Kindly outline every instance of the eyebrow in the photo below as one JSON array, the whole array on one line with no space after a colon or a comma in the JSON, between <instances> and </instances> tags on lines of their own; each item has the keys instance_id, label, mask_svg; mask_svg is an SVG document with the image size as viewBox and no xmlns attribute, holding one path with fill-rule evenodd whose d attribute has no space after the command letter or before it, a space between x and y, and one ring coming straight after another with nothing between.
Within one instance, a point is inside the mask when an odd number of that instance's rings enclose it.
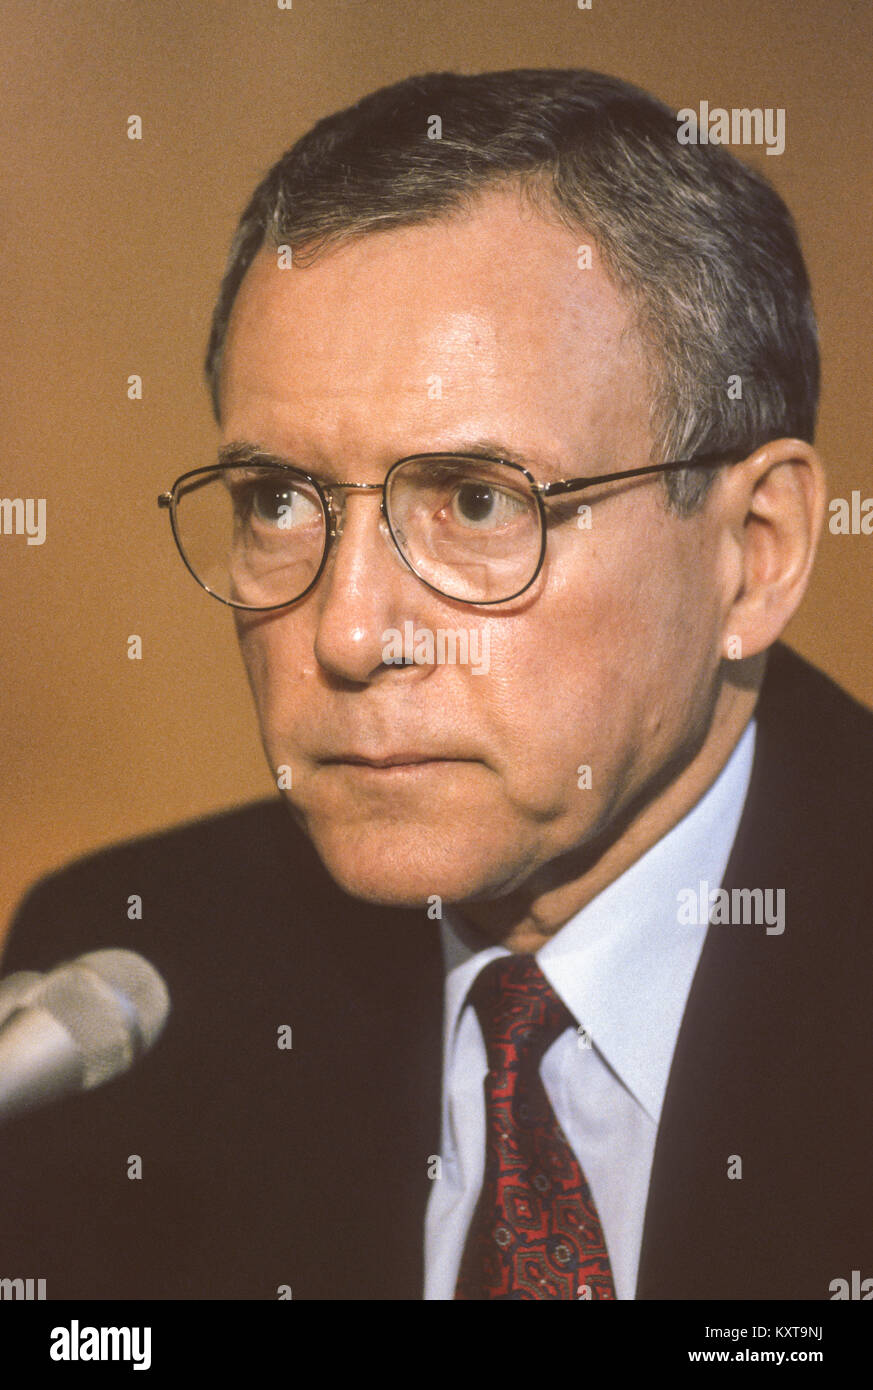
<instances>
[{"instance_id":1,"label":"eyebrow","mask_svg":"<svg viewBox=\"0 0 873 1390\"><path fill-rule=\"evenodd\" d=\"M518 449L494 439L488 438L473 441L465 440L448 444L442 448L417 452L397 457L438 457L444 455L507 461L525 468L536 476L544 470L548 471L549 463L541 459L536 459ZM319 473L305 467L298 461L266 449L258 444L237 440L221 446L218 451L218 465L254 466L263 465L275 465L294 468L322 481L330 482Z\"/></svg>"},{"instance_id":2,"label":"eyebrow","mask_svg":"<svg viewBox=\"0 0 873 1390\"><path fill-rule=\"evenodd\" d=\"M305 472L299 463L274 453L257 444L237 440L221 446L218 451L217 459L218 465L234 465L238 466L255 465L277 465L297 468Z\"/></svg>"}]
</instances>

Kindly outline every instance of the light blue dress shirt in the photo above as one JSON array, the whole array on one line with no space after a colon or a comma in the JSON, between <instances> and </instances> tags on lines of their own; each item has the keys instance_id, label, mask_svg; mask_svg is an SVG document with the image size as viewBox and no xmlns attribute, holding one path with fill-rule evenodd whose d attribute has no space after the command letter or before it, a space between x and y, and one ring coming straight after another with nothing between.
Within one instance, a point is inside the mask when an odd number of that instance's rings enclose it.
<instances>
[{"instance_id":1,"label":"light blue dress shirt","mask_svg":"<svg viewBox=\"0 0 873 1390\"><path fill-rule=\"evenodd\" d=\"M679 891L705 880L714 888L722 883L748 789L754 752L755 724L752 720L718 778L683 820L566 924L536 954L541 969L578 1022L559 1037L542 1059L541 1076L558 1120L587 1177L600 1216L619 1300L634 1299L648 1189L659 1121L676 1040L707 928L678 924ZM442 1130L440 1176L434 1178L425 1223L426 1300L452 1300L467 1230L481 1189L485 1158L485 1111L483 1082L487 1069L485 1046L474 1010L465 1001L474 978L489 961L509 953L501 946L470 952L446 918L442 924L446 968Z\"/></svg>"}]
</instances>

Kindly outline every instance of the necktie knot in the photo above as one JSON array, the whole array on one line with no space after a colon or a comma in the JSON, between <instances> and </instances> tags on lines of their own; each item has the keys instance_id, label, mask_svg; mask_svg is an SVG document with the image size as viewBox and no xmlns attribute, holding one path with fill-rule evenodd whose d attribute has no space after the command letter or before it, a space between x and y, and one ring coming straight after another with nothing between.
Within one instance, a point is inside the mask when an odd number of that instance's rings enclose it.
<instances>
[{"instance_id":1,"label":"necktie knot","mask_svg":"<svg viewBox=\"0 0 873 1390\"><path fill-rule=\"evenodd\" d=\"M483 968L471 987L468 997L477 1014L485 1043L489 1065L493 1070L506 1064L507 1051L521 1062L538 1061L562 1032L576 1023L573 1016L557 995L532 955L515 954L498 958Z\"/></svg>"}]
</instances>

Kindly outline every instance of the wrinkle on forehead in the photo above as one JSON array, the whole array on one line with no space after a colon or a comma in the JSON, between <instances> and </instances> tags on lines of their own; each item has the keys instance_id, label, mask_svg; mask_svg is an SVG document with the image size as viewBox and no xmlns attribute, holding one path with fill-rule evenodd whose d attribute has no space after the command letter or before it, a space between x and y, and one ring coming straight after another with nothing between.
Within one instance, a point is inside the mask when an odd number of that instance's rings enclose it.
<instances>
[{"instance_id":1,"label":"wrinkle on forehead","mask_svg":"<svg viewBox=\"0 0 873 1390\"><path fill-rule=\"evenodd\" d=\"M222 384L225 423L234 418L246 438L260 431L296 434L317 414L321 433L347 437L380 431L390 452L389 435L405 453L427 447L427 432L451 432L476 420L477 432L504 438L511 428L530 434L522 417L549 439L593 436L627 435L630 414L648 419L648 374L634 331L634 310L607 274L595 250L592 270L579 269L576 253L584 235L530 214L520 216L518 198L504 193L479 197L462 217L368 235L337 246L304 268L278 269L275 252L264 248L244 279L231 319Z\"/></svg>"}]
</instances>

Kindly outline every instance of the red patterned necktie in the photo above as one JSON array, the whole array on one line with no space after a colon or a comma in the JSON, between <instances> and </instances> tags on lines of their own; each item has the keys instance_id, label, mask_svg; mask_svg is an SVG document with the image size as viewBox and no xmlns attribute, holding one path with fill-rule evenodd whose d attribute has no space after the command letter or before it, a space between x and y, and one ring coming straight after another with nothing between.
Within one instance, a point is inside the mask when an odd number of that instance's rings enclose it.
<instances>
[{"instance_id":1,"label":"red patterned necktie","mask_svg":"<svg viewBox=\"0 0 873 1390\"><path fill-rule=\"evenodd\" d=\"M485 1082L486 1122L486 1159L483 1186L467 1237L455 1293L456 1300L615 1299L615 1291L602 1228L587 1181L557 1121L539 1074L540 1060L557 1037L576 1021L549 984L532 955L516 954L494 960L479 973L468 996L482 1027L489 1067Z\"/></svg>"}]
</instances>

